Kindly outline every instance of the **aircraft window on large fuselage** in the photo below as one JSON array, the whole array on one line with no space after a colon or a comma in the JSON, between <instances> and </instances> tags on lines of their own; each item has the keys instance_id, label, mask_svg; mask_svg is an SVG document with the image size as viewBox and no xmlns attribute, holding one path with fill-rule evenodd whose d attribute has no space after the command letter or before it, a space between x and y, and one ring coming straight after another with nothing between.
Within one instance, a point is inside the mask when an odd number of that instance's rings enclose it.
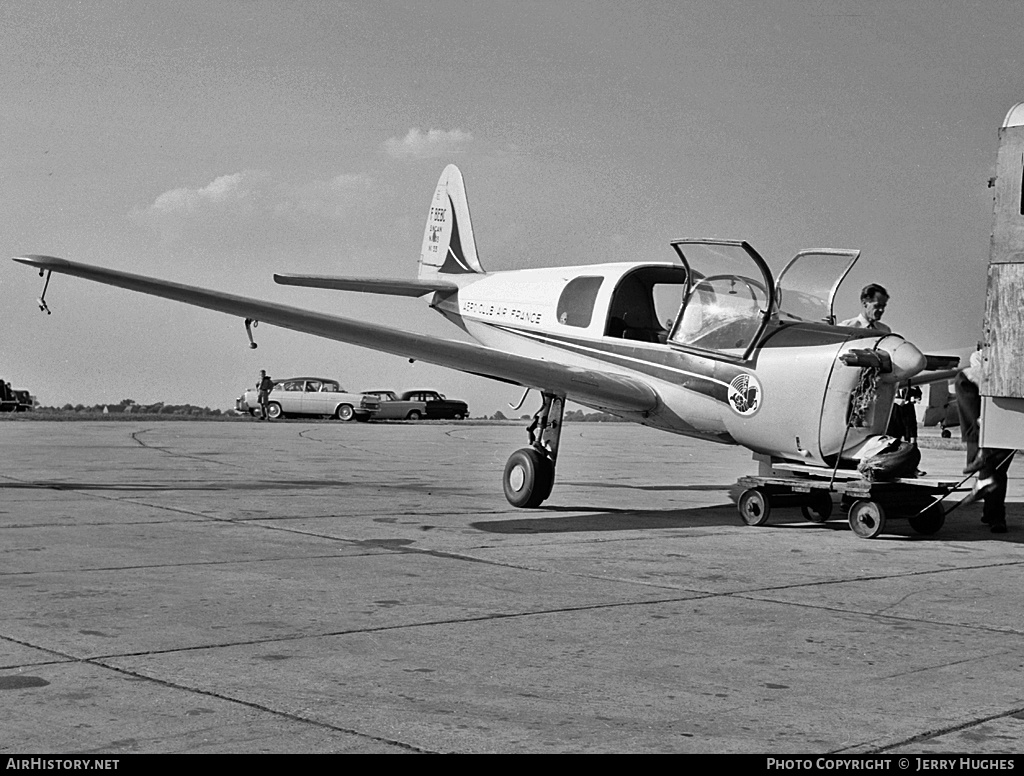
<instances>
[{"instance_id":1,"label":"aircraft window on large fuselage","mask_svg":"<svg viewBox=\"0 0 1024 776\"><path fill-rule=\"evenodd\" d=\"M578 277L567 283L559 298L557 308L557 320L564 325L585 328L589 326L591 322L595 303L598 292L603 282L603 277Z\"/></svg>"}]
</instances>

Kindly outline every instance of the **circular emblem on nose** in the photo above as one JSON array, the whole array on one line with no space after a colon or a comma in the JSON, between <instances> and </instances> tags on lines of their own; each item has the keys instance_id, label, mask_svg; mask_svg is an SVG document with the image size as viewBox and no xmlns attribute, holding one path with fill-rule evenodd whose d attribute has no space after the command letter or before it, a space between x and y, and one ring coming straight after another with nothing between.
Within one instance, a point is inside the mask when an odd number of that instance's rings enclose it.
<instances>
[{"instance_id":1,"label":"circular emblem on nose","mask_svg":"<svg viewBox=\"0 0 1024 776\"><path fill-rule=\"evenodd\" d=\"M759 409L762 399L762 389L754 374L743 373L736 376L731 382L728 389L728 397L729 403L733 410L742 416L751 416Z\"/></svg>"}]
</instances>

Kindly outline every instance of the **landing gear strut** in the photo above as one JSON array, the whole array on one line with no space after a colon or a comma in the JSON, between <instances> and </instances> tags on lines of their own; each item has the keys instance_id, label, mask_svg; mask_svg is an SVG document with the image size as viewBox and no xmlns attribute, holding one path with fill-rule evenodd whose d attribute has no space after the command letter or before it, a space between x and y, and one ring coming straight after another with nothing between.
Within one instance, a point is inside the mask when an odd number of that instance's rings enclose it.
<instances>
[{"instance_id":1,"label":"landing gear strut","mask_svg":"<svg viewBox=\"0 0 1024 776\"><path fill-rule=\"evenodd\" d=\"M508 503L521 508L535 508L548 498L553 487L558 447L564 409L564 397L544 392L542 406L535 414L528 430L530 446L513 452L506 464L503 476L503 487Z\"/></svg>"}]
</instances>

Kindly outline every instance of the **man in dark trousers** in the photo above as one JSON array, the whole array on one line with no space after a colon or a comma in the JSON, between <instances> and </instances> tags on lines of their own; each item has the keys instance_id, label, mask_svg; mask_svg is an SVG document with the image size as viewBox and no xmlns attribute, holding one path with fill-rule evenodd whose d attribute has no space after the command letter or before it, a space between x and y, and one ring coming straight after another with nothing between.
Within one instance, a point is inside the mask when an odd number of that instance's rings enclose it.
<instances>
[{"instance_id":1,"label":"man in dark trousers","mask_svg":"<svg viewBox=\"0 0 1024 776\"><path fill-rule=\"evenodd\" d=\"M956 376L955 388L961 423L961 434L967 449L967 464L963 474L977 473L977 480L972 493L968 498L972 500L979 498L984 500L982 522L989 525L992 533L1007 533L1005 502L1008 480L1007 470L1015 451L1000 449L979 447L981 399L977 383L982 362L980 350L971 354L969 366Z\"/></svg>"},{"instance_id":2,"label":"man in dark trousers","mask_svg":"<svg viewBox=\"0 0 1024 776\"><path fill-rule=\"evenodd\" d=\"M261 420L268 420L268 411L269 395L274 385L273 381L267 374L265 370L261 370L259 379L256 385L257 391L257 397L260 408L261 416Z\"/></svg>"}]
</instances>

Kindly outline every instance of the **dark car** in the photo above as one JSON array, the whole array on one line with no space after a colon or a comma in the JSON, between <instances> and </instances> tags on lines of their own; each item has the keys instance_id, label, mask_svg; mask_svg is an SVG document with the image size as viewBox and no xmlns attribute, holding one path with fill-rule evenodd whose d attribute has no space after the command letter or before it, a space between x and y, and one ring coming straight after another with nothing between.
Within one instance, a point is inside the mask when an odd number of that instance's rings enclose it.
<instances>
[{"instance_id":1,"label":"dark car","mask_svg":"<svg viewBox=\"0 0 1024 776\"><path fill-rule=\"evenodd\" d=\"M425 406L424 412L427 419L463 419L469 416L468 406L464 401L448 399L442 394L429 390L415 390L402 393L401 401L423 402Z\"/></svg>"},{"instance_id":2,"label":"dark car","mask_svg":"<svg viewBox=\"0 0 1024 776\"><path fill-rule=\"evenodd\" d=\"M0 412L22 412L32 410L35 406L35 398L31 396L29 390L19 390L11 388L11 384L0 379Z\"/></svg>"}]
</instances>

